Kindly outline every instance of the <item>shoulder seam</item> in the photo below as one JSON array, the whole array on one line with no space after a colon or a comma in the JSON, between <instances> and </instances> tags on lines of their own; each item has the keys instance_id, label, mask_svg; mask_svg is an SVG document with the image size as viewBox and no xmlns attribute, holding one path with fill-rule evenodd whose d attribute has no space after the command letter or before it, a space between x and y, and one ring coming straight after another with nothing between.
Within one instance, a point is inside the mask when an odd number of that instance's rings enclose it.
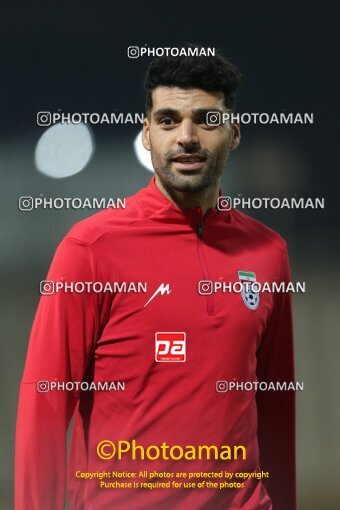
<instances>
[{"instance_id":1,"label":"shoulder seam","mask_svg":"<svg viewBox=\"0 0 340 510\"><path fill-rule=\"evenodd\" d=\"M139 222L152 219L158 213L171 206L171 201L168 206L168 204L166 204L155 212L154 214L140 218L135 219L123 225L121 225L113 226L112 229L108 230L104 232L98 237L96 239L89 243L79 238L74 236L74 234L70 235L66 234L65 239L72 239L76 241L77 241L85 246L91 247L92 246L104 236L111 233L116 230L118 230L121 228L126 227Z\"/></svg>"}]
</instances>

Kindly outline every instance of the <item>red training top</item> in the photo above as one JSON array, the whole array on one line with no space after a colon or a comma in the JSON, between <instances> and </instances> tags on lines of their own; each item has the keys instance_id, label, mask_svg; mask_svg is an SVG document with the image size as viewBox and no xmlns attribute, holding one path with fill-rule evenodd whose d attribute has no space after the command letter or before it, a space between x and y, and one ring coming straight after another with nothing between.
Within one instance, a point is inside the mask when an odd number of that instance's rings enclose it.
<instances>
[{"instance_id":1,"label":"red training top","mask_svg":"<svg viewBox=\"0 0 340 510\"><path fill-rule=\"evenodd\" d=\"M295 391L226 391L224 381L294 382L294 367L291 300L287 292L253 294L218 290L211 293L211 285L243 281L244 275L258 282L290 282L290 273L285 240L259 222L236 210L222 211L211 207L203 217L201 207L181 210L160 192L153 177L148 186L126 200L126 209L106 209L76 224L59 245L47 277L51 282L118 282L121 287L113 292L103 291L78 292L65 289L41 297L32 330L20 392L16 442L16 510L64 510L67 478L70 510L237 510L295 510ZM169 445L164 458L142 460L139 449L133 461L129 452L105 461L97 453L97 445L105 439L115 443L134 440L146 450L151 445ZM269 472L269 478L231 478L243 488L196 488L199 481L223 483L221 478L176 478L176 473L205 472L253 472ZM212 453L195 460L169 458L170 447L174 457L180 457L187 445L223 446L244 445L247 459L223 460ZM132 471L136 478L78 478L75 472L94 473ZM116 391L87 391L78 387L80 382L115 382ZM141 483L165 483L182 482L181 488L143 488ZM74 421L70 451L67 461L66 434L73 414ZM70 390L46 389L47 384L77 382ZM136 484L134 488L112 488L117 480ZM151 479L142 476L144 471L165 473ZM142 282L142 291L134 292L137 286L129 283ZM110 457L110 443L102 451ZM157 448L150 448L150 456L157 456ZM199 292L197 283L202 280L214 282L202 284Z\"/></svg>"}]
</instances>

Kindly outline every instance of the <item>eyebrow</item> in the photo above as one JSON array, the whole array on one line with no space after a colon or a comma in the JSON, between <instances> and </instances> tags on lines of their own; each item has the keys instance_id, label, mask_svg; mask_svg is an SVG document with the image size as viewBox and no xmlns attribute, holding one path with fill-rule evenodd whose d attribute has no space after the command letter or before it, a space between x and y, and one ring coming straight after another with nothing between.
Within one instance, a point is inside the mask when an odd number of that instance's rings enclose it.
<instances>
[{"instance_id":1,"label":"eyebrow","mask_svg":"<svg viewBox=\"0 0 340 510\"><path fill-rule=\"evenodd\" d=\"M174 115L179 115L181 111L171 108L162 108L156 111L152 114L156 117L169 115L169 116ZM222 114L223 114L223 110L222 110L218 108L197 108L192 110L193 115L205 115L209 112L218 112Z\"/></svg>"}]
</instances>

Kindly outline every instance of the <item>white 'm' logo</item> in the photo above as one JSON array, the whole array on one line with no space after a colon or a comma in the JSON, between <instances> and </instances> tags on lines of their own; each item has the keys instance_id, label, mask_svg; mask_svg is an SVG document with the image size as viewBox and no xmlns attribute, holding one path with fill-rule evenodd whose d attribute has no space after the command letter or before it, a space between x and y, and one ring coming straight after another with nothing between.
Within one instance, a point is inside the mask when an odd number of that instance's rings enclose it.
<instances>
[{"instance_id":1,"label":"white 'm' logo","mask_svg":"<svg viewBox=\"0 0 340 510\"><path fill-rule=\"evenodd\" d=\"M151 297L144 306L145 308L152 300L157 294L161 293L161 295L164 295L165 293L170 294L171 290L170 289L170 285L169 283L165 285L166 284L162 283L161 284Z\"/></svg>"}]
</instances>

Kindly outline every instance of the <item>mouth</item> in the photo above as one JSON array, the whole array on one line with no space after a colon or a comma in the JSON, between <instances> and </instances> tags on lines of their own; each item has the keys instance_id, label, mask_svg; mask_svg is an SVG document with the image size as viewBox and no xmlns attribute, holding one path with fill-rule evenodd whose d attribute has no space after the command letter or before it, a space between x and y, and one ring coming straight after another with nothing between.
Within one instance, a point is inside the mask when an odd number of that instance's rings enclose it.
<instances>
[{"instance_id":1,"label":"mouth","mask_svg":"<svg viewBox=\"0 0 340 510\"><path fill-rule=\"evenodd\" d=\"M181 170L196 170L200 169L204 166L206 159L205 157L195 154L182 154L170 160L175 164L175 167Z\"/></svg>"}]
</instances>

